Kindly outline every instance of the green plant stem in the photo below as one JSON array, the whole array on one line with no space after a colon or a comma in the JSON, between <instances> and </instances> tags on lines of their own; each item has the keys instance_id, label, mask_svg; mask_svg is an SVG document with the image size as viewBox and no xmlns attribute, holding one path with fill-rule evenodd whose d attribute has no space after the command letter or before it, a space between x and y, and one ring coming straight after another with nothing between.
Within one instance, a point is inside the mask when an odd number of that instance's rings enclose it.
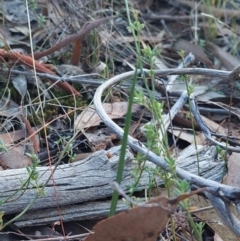
<instances>
[{"instance_id":1,"label":"green plant stem","mask_svg":"<svg viewBox=\"0 0 240 241\"><path fill-rule=\"evenodd\" d=\"M116 182L120 185L122 179L122 175L124 168L125 157L127 145L128 135L131 121L132 113L132 108L134 96L136 82L138 77L137 70L139 68L136 68L133 79L129 98L127 113L125 122L124 133L122 141L121 151L119 160L117 173ZM109 216L113 216L115 213L117 205L119 195L117 191L114 191L113 195L112 196L111 205L110 209ZM140 62L140 57L141 53L139 43L141 41L135 41L135 42L137 53L137 66L139 66L141 61ZM130 26L132 26L132 22L130 17L130 13L127 0L125 0L125 4L128 18L128 23L129 21ZM137 39L134 30L132 32L135 40Z\"/></svg>"},{"instance_id":2,"label":"green plant stem","mask_svg":"<svg viewBox=\"0 0 240 241\"><path fill-rule=\"evenodd\" d=\"M132 84L129 100L128 107L125 124L124 130L124 134L123 136L121 149L119 161L118 166L118 168L116 180L117 183L120 184L122 179L122 174L124 169L125 157L127 145L128 135L131 121L132 111L133 99L135 88L137 76L137 72L136 70L135 75ZM117 191L114 191L112 198L109 216L113 216L115 213L116 208L118 199L119 196Z\"/></svg>"},{"instance_id":3,"label":"green plant stem","mask_svg":"<svg viewBox=\"0 0 240 241\"><path fill-rule=\"evenodd\" d=\"M175 230L174 226L175 228L174 222L172 217L171 215L170 221L171 225L171 229L173 237L173 240L176 241L177 241L176 234L175 235Z\"/></svg>"},{"instance_id":4,"label":"green plant stem","mask_svg":"<svg viewBox=\"0 0 240 241\"><path fill-rule=\"evenodd\" d=\"M39 196L40 195L36 195L35 197L28 205L22 212L9 221L5 223L1 228L0 226L0 231L16 220L21 217L24 213L26 213L31 206Z\"/></svg>"},{"instance_id":5,"label":"green plant stem","mask_svg":"<svg viewBox=\"0 0 240 241\"><path fill-rule=\"evenodd\" d=\"M187 218L190 228L192 229L193 233L198 241L202 241L202 235L201 231L203 230L199 230L194 222L192 217L188 210L187 211Z\"/></svg>"}]
</instances>

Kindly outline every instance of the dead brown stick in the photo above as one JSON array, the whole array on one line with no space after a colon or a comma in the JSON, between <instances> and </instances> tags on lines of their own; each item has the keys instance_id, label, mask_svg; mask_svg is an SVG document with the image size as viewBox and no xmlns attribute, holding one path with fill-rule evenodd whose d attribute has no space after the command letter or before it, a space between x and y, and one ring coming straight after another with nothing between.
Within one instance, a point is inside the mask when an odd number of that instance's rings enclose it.
<instances>
[{"instance_id":1,"label":"dead brown stick","mask_svg":"<svg viewBox=\"0 0 240 241\"><path fill-rule=\"evenodd\" d=\"M80 31L76 34L71 35L67 38L63 40L54 46L50 48L45 51L41 52L35 52L34 54L34 58L37 60L43 57L53 53L58 50L75 41L76 40L82 40L86 35L88 33L95 28L106 22L111 19L113 18L111 17L105 17L85 24Z\"/></svg>"}]
</instances>

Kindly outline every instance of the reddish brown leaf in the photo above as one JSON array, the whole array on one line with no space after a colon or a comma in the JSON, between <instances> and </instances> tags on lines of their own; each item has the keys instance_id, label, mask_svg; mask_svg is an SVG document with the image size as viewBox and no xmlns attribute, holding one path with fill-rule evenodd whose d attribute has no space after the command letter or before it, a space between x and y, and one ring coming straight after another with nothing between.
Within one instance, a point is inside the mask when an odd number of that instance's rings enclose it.
<instances>
[{"instance_id":1,"label":"reddish brown leaf","mask_svg":"<svg viewBox=\"0 0 240 241\"><path fill-rule=\"evenodd\" d=\"M173 199L169 199L163 196L160 196L151 200L144 205L139 206L118 214L114 216L99 222L93 227L94 234L90 234L84 241L138 241L155 241L159 234L165 227L172 213L176 208L179 202L199 192L204 191L201 189L196 191L184 194L181 195Z\"/></svg>"}]
</instances>

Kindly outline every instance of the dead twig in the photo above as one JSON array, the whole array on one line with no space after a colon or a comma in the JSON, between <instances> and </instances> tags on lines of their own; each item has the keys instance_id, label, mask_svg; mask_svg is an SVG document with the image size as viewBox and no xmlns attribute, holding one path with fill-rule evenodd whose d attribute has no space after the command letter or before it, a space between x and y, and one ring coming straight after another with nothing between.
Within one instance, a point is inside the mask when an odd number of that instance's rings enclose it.
<instances>
[{"instance_id":1,"label":"dead twig","mask_svg":"<svg viewBox=\"0 0 240 241\"><path fill-rule=\"evenodd\" d=\"M44 66L44 65L33 59L29 56L24 55L19 52L15 51L7 51L3 49L0 49L0 56L4 58L8 58L15 61L25 65L33 69L33 64L35 65L36 71L43 73L54 75L55 75L55 73L49 69ZM65 82L58 82L57 85L61 88L65 90L67 92L81 97L81 94L73 87L69 84Z\"/></svg>"},{"instance_id":2,"label":"dead twig","mask_svg":"<svg viewBox=\"0 0 240 241\"><path fill-rule=\"evenodd\" d=\"M58 50L59 50L69 44L77 40L79 41L83 39L90 31L111 19L113 18L111 17L105 17L85 24L80 31L76 34L71 35L67 38L63 40L51 48L47 49L46 51L40 52L35 52L34 54L34 58L36 59L40 59L40 58L48 55L53 53Z\"/></svg>"}]
</instances>

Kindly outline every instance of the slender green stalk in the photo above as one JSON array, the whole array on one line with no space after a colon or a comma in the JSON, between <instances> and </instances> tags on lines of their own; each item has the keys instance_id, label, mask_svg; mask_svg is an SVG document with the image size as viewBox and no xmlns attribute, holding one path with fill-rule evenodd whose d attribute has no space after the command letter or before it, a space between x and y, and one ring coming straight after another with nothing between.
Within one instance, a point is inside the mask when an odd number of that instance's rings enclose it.
<instances>
[{"instance_id":1,"label":"slender green stalk","mask_svg":"<svg viewBox=\"0 0 240 241\"><path fill-rule=\"evenodd\" d=\"M0 230L4 229L6 227L13 222L19 218L25 213L27 212L32 205L37 199L39 196L39 195L38 193L35 197L27 206L22 212L13 218L9 221L5 223L5 224L0 227Z\"/></svg>"},{"instance_id":2,"label":"slender green stalk","mask_svg":"<svg viewBox=\"0 0 240 241\"><path fill-rule=\"evenodd\" d=\"M123 136L121 150L118 166L118 168L116 180L117 183L120 184L122 179L122 174L124 169L125 153L126 155L127 142L130 125L131 121L133 100L134 93L136 82L137 77L137 73L136 71L132 84L131 91L129 99L128 107L125 124L124 130L124 134ZM115 214L115 212L119 195L117 191L114 191L112 198L109 216L111 216Z\"/></svg>"},{"instance_id":3,"label":"slender green stalk","mask_svg":"<svg viewBox=\"0 0 240 241\"><path fill-rule=\"evenodd\" d=\"M124 168L125 157L127 145L128 135L131 121L132 113L132 108L134 96L136 82L137 80L137 71L141 61L140 60L141 51L139 45L140 41L136 41L135 42L137 53L137 66L133 79L130 93L128 106L125 123L123 139L122 138L122 143L120 156L119 160L117 173L116 182L120 185L122 179L122 175ZM113 195L112 196L111 204L109 216L110 216L114 215L116 210L118 199L119 196L117 191L114 191ZM132 28L132 32L135 40L137 37L135 34L135 29L130 17L130 13L127 0L125 0L126 9L129 23ZM139 34L138 28L136 31ZM138 36L138 40L139 40L139 36Z\"/></svg>"}]
</instances>

